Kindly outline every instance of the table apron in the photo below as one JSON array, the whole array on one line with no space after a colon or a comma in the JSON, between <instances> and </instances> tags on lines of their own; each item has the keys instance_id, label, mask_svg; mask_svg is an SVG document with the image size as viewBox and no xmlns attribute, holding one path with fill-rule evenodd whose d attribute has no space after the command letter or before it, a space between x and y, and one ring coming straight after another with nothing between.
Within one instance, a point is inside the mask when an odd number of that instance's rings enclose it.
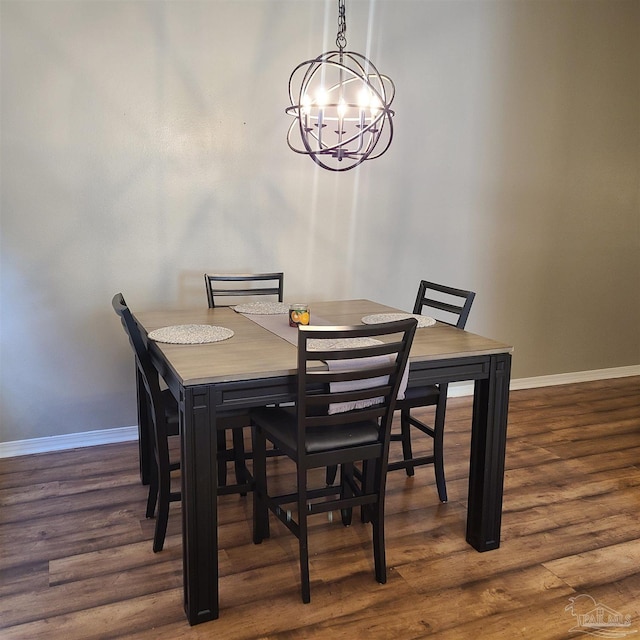
<instances>
[{"instance_id":1,"label":"table apron","mask_svg":"<svg viewBox=\"0 0 640 640\"><path fill-rule=\"evenodd\" d=\"M437 360L422 362L410 363L409 387L456 382L462 382L488 379L491 373L491 355L485 356L476 356L443 361Z\"/></svg>"},{"instance_id":2,"label":"table apron","mask_svg":"<svg viewBox=\"0 0 640 640\"><path fill-rule=\"evenodd\" d=\"M273 378L263 378L249 381L231 382L220 383L213 386L213 398L217 411L251 408L296 401L296 375Z\"/></svg>"},{"instance_id":3,"label":"table apron","mask_svg":"<svg viewBox=\"0 0 640 640\"><path fill-rule=\"evenodd\" d=\"M214 404L217 411L243 409L296 401L296 375L285 376L260 378L252 380L221 382L210 386L214 389ZM437 360L411 364L408 386L412 387L433 384L487 379L490 374L491 356L476 356L453 360L441 361ZM175 396L179 399L180 389L179 382L171 378L169 371L164 372L168 384Z\"/></svg>"}]
</instances>

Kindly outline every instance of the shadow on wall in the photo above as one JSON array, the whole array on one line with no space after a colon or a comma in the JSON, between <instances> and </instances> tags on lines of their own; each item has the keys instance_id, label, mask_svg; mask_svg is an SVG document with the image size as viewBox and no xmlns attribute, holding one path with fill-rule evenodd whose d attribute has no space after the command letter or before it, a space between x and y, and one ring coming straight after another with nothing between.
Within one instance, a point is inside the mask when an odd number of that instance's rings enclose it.
<instances>
[{"instance_id":1,"label":"shadow on wall","mask_svg":"<svg viewBox=\"0 0 640 640\"><path fill-rule=\"evenodd\" d=\"M204 279L204 275L205 271L187 270L180 270L178 275L177 306L181 308L198 307L207 306L207 298Z\"/></svg>"}]
</instances>

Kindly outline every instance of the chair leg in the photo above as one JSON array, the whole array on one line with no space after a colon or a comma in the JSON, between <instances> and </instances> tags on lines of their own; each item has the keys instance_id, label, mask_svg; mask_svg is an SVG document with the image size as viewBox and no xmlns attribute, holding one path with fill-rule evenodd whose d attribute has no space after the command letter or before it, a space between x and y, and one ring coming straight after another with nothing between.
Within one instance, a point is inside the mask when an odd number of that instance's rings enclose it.
<instances>
[{"instance_id":1,"label":"chair leg","mask_svg":"<svg viewBox=\"0 0 640 640\"><path fill-rule=\"evenodd\" d=\"M351 486L347 480L353 482L354 468L353 463L343 463L341 466L341 498L343 499L353 497L353 492ZM350 526L352 522L353 508L343 508L341 511L342 522L344 526Z\"/></svg>"},{"instance_id":2,"label":"chair leg","mask_svg":"<svg viewBox=\"0 0 640 640\"><path fill-rule=\"evenodd\" d=\"M218 486L226 486L227 471L226 458L226 451L227 447L226 442L226 430L222 429L217 431L218 466Z\"/></svg>"},{"instance_id":3,"label":"chair leg","mask_svg":"<svg viewBox=\"0 0 640 640\"><path fill-rule=\"evenodd\" d=\"M259 544L270 535L269 528L269 514L266 500L267 490L266 461L266 439L262 430L258 427L254 425L252 431L253 467L255 487L253 493L253 543Z\"/></svg>"},{"instance_id":4,"label":"chair leg","mask_svg":"<svg viewBox=\"0 0 640 640\"><path fill-rule=\"evenodd\" d=\"M409 421L410 415L409 410L403 410L401 413L401 435L403 458L406 462L413 458L411 440L411 434L410 430L411 426ZM414 476L414 465L407 465L405 470L408 477Z\"/></svg>"},{"instance_id":5,"label":"chair leg","mask_svg":"<svg viewBox=\"0 0 640 640\"><path fill-rule=\"evenodd\" d=\"M337 465L331 465L326 468L326 483L328 486L334 484L337 474Z\"/></svg>"},{"instance_id":6,"label":"chair leg","mask_svg":"<svg viewBox=\"0 0 640 640\"><path fill-rule=\"evenodd\" d=\"M157 463L154 456L150 461L149 468L149 477L148 475L149 487L146 511L146 518L154 518L158 494L158 474Z\"/></svg>"},{"instance_id":7,"label":"chair leg","mask_svg":"<svg viewBox=\"0 0 640 640\"><path fill-rule=\"evenodd\" d=\"M306 604L310 602L310 582L309 567L308 544L307 517L308 508L307 505L307 473L305 468L298 464L297 472L298 478L297 482L298 504L298 531L300 572L301 580L301 593L302 601Z\"/></svg>"},{"instance_id":8,"label":"chair leg","mask_svg":"<svg viewBox=\"0 0 640 640\"><path fill-rule=\"evenodd\" d=\"M436 483L439 498L442 503L446 503L448 500L445 477L444 464L444 430L446 406L446 392L445 390L444 400L439 401L437 405L434 420L434 440L433 444L434 458L434 467Z\"/></svg>"},{"instance_id":9,"label":"chair leg","mask_svg":"<svg viewBox=\"0 0 640 640\"><path fill-rule=\"evenodd\" d=\"M153 548L154 553L162 551L166 535L166 531L168 522L169 502L159 505L154 535Z\"/></svg>"},{"instance_id":10,"label":"chair leg","mask_svg":"<svg viewBox=\"0 0 640 640\"><path fill-rule=\"evenodd\" d=\"M373 531L374 563L376 580L381 584L385 584L387 580L386 569L386 559L384 533L384 515L380 514L378 505L373 505L373 510L375 514L372 519Z\"/></svg>"},{"instance_id":11,"label":"chair leg","mask_svg":"<svg viewBox=\"0 0 640 640\"><path fill-rule=\"evenodd\" d=\"M244 431L242 427L232 428L233 452L234 465L236 482L239 485L245 484L247 480L246 466L245 461L244 436ZM246 492L242 492L241 495L246 497Z\"/></svg>"},{"instance_id":12,"label":"chair leg","mask_svg":"<svg viewBox=\"0 0 640 640\"><path fill-rule=\"evenodd\" d=\"M374 490L372 488L375 480L374 475L374 470L375 466L370 460L364 460L362 463L361 489L364 494L370 493ZM375 507L371 505L363 505L361 508L361 523L367 523L372 521L371 510Z\"/></svg>"},{"instance_id":13,"label":"chair leg","mask_svg":"<svg viewBox=\"0 0 640 640\"><path fill-rule=\"evenodd\" d=\"M371 519L373 530L373 540L374 560L376 580L381 584L385 584L387 580L385 543L384 516L384 496L379 493L377 502L370 506ZM380 471L376 470L376 477ZM379 462L375 464L378 466Z\"/></svg>"},{"instance_id":14,"label":"chair leg","mask_svg":"<svg viewBox=\"0 0 640 640\"><path fill-rule=\"evenodd\" d=\"M166 531L168 522L170 498L170 477L165 478L160 478L158 484L158 511L156 521L153 544L153 549L154 553L162 551L166 535Z\"/></svg>"}]
</instances>

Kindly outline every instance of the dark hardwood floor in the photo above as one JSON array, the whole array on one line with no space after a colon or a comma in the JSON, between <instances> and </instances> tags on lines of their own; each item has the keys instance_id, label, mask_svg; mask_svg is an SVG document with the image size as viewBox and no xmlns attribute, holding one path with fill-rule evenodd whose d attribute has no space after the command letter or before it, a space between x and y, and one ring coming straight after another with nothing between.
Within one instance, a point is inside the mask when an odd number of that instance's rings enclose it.
<instances>
[{"instance_id":1,"label":"dark hardwood floor","mask_svg":"<svg viewBox=\"0 0 640 640\"><path fill-rule=\"evenodd\" d=\"M583 637L589 629L576 617L598 604L623 616L607 631L640 638L640 377L632 377L516 392L511 393L501 549L479 554L465 543L466 494L471 407L470 398L450 399L445 446L449 503L439 504L431 467L419 468L411 480L400 470L389 475L387 499L387 539L388 583L380 586L374 579L370 528L355 518L353 526L344 529L339 518L316 517L310 537L312 600L308 606L300 602L296 540L272 519L272 538L258 547L251 543L251 499L227 495L220 499L221 618L191 629L182 610L180 505L172 505L165 551L155 555L151 548L153 521L144 519L146 488L139 483L135 442L0 460L0 638L8 639L203 638L230 639L276 638L467 639L483 638L540 640ZM284 483L291 481L291 466L278 459L272 472Z\"/></svg>"}]
</instances>

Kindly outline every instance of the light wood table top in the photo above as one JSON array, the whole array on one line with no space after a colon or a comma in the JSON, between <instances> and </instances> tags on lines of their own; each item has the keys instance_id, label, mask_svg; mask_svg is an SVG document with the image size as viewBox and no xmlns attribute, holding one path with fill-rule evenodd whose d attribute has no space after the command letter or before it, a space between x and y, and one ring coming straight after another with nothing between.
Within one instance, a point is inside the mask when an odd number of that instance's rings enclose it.
<instances>
[{"instance_id":1,"label":"light wood table top","mask_svg":"<svg viewBox=\"0 0 640 640\"><path fill-rule=\"evenodd\" d=\"M135 314L137 320L147 332L166 326L185 324L208 324L226 327L234 331L234 337L220 342L193 345L155 344L182 384L187 386L217 382L227 382L295 374L297 370L297 351L295 346L228 307L217 307L213 309L204 308L177 310L148 311ZM504 353L511 353L513 349L509 345L437 322L435 326L417 329L411 351L409 362ZM337 325L360 325L362 317L372 314L401 312L400 310L364 299L310 303L312 323L314 314Z\"/></svg>"}]
</instances>

